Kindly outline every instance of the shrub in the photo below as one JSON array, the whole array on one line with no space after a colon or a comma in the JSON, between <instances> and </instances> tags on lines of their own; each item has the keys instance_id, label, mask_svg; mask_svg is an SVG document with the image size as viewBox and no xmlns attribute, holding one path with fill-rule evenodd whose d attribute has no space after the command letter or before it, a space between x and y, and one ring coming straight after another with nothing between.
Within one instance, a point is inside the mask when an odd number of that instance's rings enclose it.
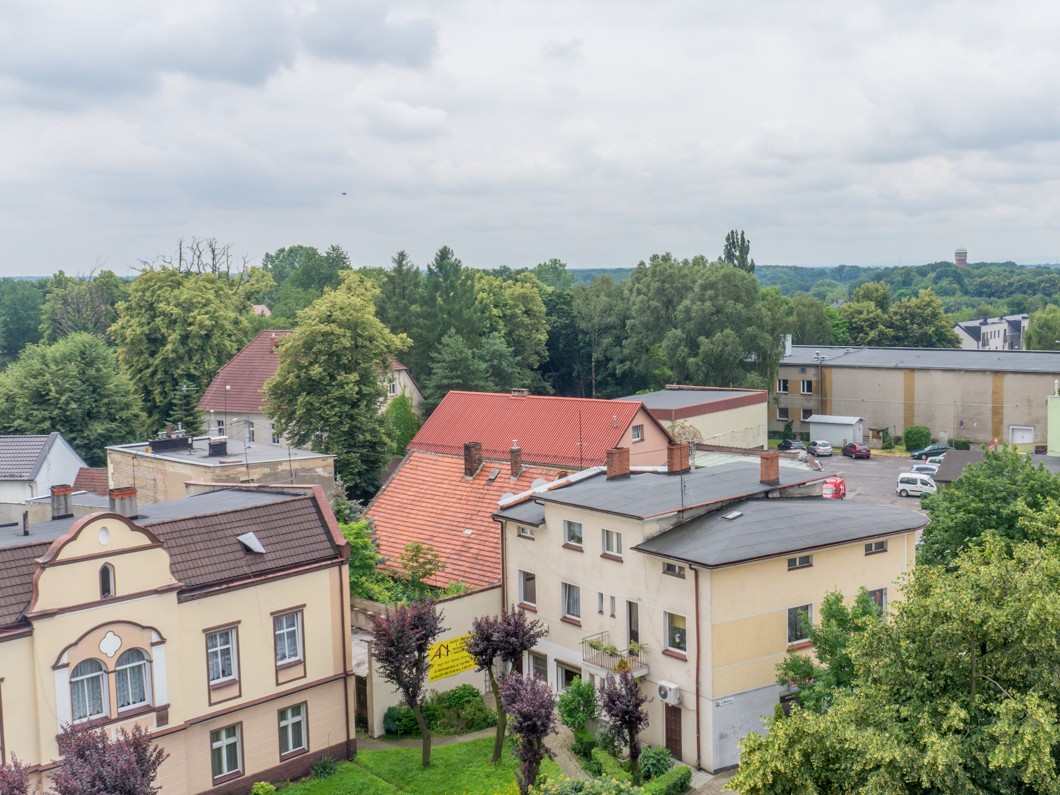
<instances>
[{"instance_id":1,"label":"shrub","mask_svg":"<svg viewBox=\"0 0 1060 795\"><path fill-rule=\"evenodd\" d=\"M615 780L593 779L574 779L558 778L560 779L543 781L530 791L535 795L640 795L641 791L629 781L620 782Z\"/></svg>"},{"instance_id":2,"label":"shrub","mask_svg":"<svg viewBox=\"0 0 1060 795\"><path fill-rule=\"evenodd\" d=\"M617 732L608 722L597 730L595 734L596 745L607 753L613 757L619 757L622 753L624 746L624 740L619 732Z\"/></svg>"},{"instance_id":3,"label":"shrub","mask_svg":"<svg viewBox=\"0 0 1060 795\"><path fill-rule=\"evenodd\" d=\"M473 685L465 684L439 694L440 707L447 708L458 709L471 702L483 702L482 693Z\"/></svg>"},{"instance_id":4,"label":"shrub","mask_svg":"<svg viewBox=\"0 0 1060 795\"><path fill-rule=\"evenodd\" d=\"M495 726L497 721L496 711L488 708L480 697L477 701L470 702L456 710L459 723L464 725L461 731L472 732Z\"/></svg>"},{"instance_id":5,"label":"shrub","mask_svg":"<svg viewBox=\"0 0 1060 795\"><path fill-rule=\"evenodd\" d=\"M584 729L586 721L596 717L599 711L597 702L596 691L592 684L576 676L572 683L557 697L557 710L563 723L572 730Z\"/></svg>"},{"instance_id":6,"label":"shrub","mask_svg":"<svg viewBox=\"0 0 1060 795\"><path fill-rule=\"evenodd\" d=\"M673 769L646 783L643 788L642 795L680 795L690 789L692 772L690 767L682 765Z\"/></svg>"},{"instance_id":7,"label":"shrub","mask_svg":"<svg viewBox=\"0 0 1060 795\"><path fill-rule=\"evenodd\" d=\"M950 439L949 445L956 450L970 450L971 446L971 441L968 439Z\"/></svg>"},{"instance_id":8,"label":"shrub","mask_svg":"<svg viewBox=\"0 0 1060 795\"><path fill-rule=\"evenodd\" d=\"M923 448L930 444L931 434L929 427L921 426L911 426L906 428L903 435L903 443L906 450L911 451Z\"/></svg>"},{"instance_id":9,"label":"shrub","mask_svg":"<svg viewBox=\"0 0 1060 795\"><path fill-rule=\"evenodd\" d=\"M268 782L256 782L251 789L251 795L275 795L276 787L272 784Z\"/></svg>"},{"instance_id":10,"label":"shrub","mask_svg":"<svg viewBox=\"0 0 1060 795\"><path fill-rule=\"evenodd\" d=\"M414 714L410 707L403 705L398 705L388 708L384 715L384 731L389 734L404 735L419 733L419 728Z\"/></svg>"},{"instance_id":11,"label":"shrub","mask_svg":"<svg viewBox=\"0 0 1060 795\"><path fill-rule=\"evenodd\" d=\"M796 436L793 430L793 420L788 420L785 425L780 438L783 439L795 439Z\"/></svg>"},{"instance_id":12,"label":"shrub","mask_svg":"<svg viewBox=\"0 0 1060 795\"><path fill-rule=\"evenodd\" d=\"M333 776L337 771L337 765L334 759L329 756L323 756L315 762L312 768L312 776L317 779L324 779Z\"/></svg>"},{"instance_id":13,"label":"shrub","mask_svg":"<svg viewBox=\"0 0 1060 795\"><path fill-rule=\"evenodd\" d=\"M596 741L591 732L583 728L573 730L574 740L573 751L576 755L584 759L590 757L591 752L597 745Z\"/></svg>"},{"instance_id":14,"label":"shrub","mask_svg":"<svg viewBox=\"0 0 1060 795\"><path fill-rule=\"evenodd\" d=\"M674 766L674 761L668 749L664 747L652 746L644 749L640 757L639 764L643 776L647 779L655 779L668 771Z\"/></svg>"},{"instance_id":15,"label":"shrub","mask_svg":"<svg viewBox=\"0 0 1060 795\"><path fill-rule=\"evenodd\" d=\"M586 770L596 777L607 779L613 779L623 782L631 782L632 778L629 772L625 770L619 762L602 748L597 747L591 750L589 762L585 766Z\"/></svg>"},{"instance_id":16,"label":"shrub","mask_svg":"<svg viewBox=\"0 0 1060 795\"><path fill-rule=\"evenodd\" d=\"M497 719L496 712L487 707L479 690L472 685L466 684L444 692L432 691L424 703L424 717L432 731L451 734L459 734L483 729L496 725Z\"/></svg>"}]
</instances>

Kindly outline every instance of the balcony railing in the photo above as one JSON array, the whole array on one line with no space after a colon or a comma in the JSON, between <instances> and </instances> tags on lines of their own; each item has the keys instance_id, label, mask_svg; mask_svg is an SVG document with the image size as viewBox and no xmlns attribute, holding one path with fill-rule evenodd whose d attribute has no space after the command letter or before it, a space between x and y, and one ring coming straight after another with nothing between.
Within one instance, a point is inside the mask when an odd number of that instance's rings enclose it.
<instances>
[{"instance_id":1,"label":"balcony railing","mask_svg":"<svg viewBox=\"0 0 1060 795\"><path fill-rule=\"evenodd\" d=\"M648 666L646 660L647 650L642 650L635 652L628 649L620 649L611 639L607 631L584 637L581 642L581 650L584 663L610 673L617 673L627 669L631 671L634 676L644 676L648 671Z\"/></svg>"}]
</instances>

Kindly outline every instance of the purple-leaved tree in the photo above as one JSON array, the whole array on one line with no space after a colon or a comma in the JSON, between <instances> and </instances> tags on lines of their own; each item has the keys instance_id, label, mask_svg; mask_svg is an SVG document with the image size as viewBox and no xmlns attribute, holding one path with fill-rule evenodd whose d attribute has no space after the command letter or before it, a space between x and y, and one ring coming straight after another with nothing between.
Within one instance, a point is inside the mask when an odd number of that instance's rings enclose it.
<instances>
[{"instance_id":1,"label":"purple-leaved tree","mask_svg":"<svg viewBox=\"0 0 1060 795\"><path fill-rule=\"evenodd\" d=\"M82 726L67 726L57 738L60 760L51 780L53 795L156 795L161 788L153 785L159 768L169 755L152 743L150 733L137 724L131 730L121 729L112 741L103 727Z\"/></svg>"},{"instance_id":2,"label":"purple-leaved tree","mask_svg":"<svg viewBox=\"0 0 1060 795\"><path fill-rule=\"evenodd\" d=\"M600 705L616 732L621 732L625 735L630 751L630 770L635 784L640 785L640 774L638 764L640 753L639 732L648 725L648 717L642 706L648 701L647 696L642 692L629 669L621 671L617 679L609 674L600 693Z\"/></svg>"},{"instance_id":3,"label":"purple-leaved tree","mask_svg":"<svg viewBox=\"0 0 1060 795\"><path fill-rule=\"evenodd\" d=\"M499 680L507 674L511 666L522 659L522 655L533 648L546 631L540 621L527 619L526 615L512 606L511 610L499 616L487 616L474 619L470 636L465 643L465 648L477 664L477 670L487 672L498 709L498 717L492 762L500 762L506 729L507 717L499 691ZM501 669L495 672L495 667L499 664Z\"/></svg>"},{"instance_id":4,"label":"purple-leaved tree","mask_svg":"<svg viewBox=\"0 0 1060 795\"><path fill-rule=\"evenodd\" d=\"M500 694L501 702L510 718L511 732L519 739L513 754L520 760L520 770L515 774L521 795L527 795L530 789L536 782L542 761L550 753L545 744L545 738L554 731L555 695L547 683L528 676L512 674L503 678L500 683Z\"/></svg>"},{"instance_id":5,"label":"purple-leaved tree","mask_svg":"<svg viewBox=\"0 0 1060 795\"><path fill-rule=\"evenodd\" d=\"M430 766L431 737L423 712L425 696L425 684L429 671L429 649L439 635L447 630L440 625L443 617L430 603L413 603L388 609L385 615L372 617L373 656L383 677L397 687L405 704L412 709L422 735L422 766Z\"/></svg>"},{"instance_id":6,"label":"purple-leaved tree","mask_svg":"<svg viewBox=\"0 0 1060 795\"><path fill-rule=\"evenodd\" d=\"M11 763L0 766L0 795L28 795L29 789L29 778L27 770L13 754Z\"/></svg>"}]
</instances>

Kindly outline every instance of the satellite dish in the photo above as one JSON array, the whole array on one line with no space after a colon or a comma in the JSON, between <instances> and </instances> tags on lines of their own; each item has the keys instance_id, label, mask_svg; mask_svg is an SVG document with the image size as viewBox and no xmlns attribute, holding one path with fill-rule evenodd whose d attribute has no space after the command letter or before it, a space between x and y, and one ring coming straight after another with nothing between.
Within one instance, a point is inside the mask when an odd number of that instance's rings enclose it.
<instances>
[{"instance_id":1,"label":"satellite dish","mask_svg":"<svg viewBox=\"0 0 1060 795\"><path fill-rule=\"evenodd\" d=\"M503 502L514 497L516 495L511 492L505 492L500 498L499 502Z\"/></svg>"},{"instance_id":2,"label":"satellite dish","mask_svg":"<svg viewBox=\"0 0 1060 795\"><path fill-rule=\"evenodd\" d=\"M532 481L531 488L535 489L539 487L547 485L547 481L543 478L536 478Z\"/></svg>"}]
</instances>

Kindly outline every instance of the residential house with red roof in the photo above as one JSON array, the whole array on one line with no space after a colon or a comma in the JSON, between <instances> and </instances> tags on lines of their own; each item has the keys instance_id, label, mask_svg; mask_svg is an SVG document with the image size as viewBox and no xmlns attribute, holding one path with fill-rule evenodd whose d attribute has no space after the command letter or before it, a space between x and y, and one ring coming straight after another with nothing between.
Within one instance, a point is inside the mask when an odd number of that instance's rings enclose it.
<instances>
[{"instance_id":1,"label":"residential house with red roof","mask_svg":"<svg viewBox=\"0 0 1060 795\"><path fill-rule=\"evenodd\" d=\"M198 409L204 412L211 433L228 436L233 442L281 444L281 439L263 410L265 402L264 385L277 372L279 364L278 347L283 339L294 332L289 330L267 330L262 332L220 369L198 403ZM410 397L414 409L419 409L423 401L422 395L406 366L392 359L393 371L385 374L388 402L402 393Z\"/></svg>"}]
</instances>

